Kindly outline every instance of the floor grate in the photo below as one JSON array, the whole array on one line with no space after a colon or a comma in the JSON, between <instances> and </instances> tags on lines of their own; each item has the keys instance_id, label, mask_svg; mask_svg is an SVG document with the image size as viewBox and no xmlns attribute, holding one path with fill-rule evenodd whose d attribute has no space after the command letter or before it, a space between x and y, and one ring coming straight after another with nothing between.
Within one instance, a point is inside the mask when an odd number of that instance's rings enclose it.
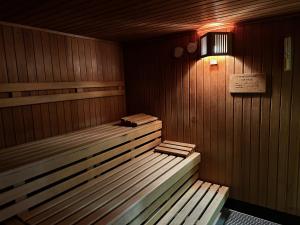
<instances>
[{"instance_id":1,"label":"floor grate","mask_svg":"<svg viewBox=\"0 0 300 225\"><path fill-rule=\"evenodd\" d=\"M221 224L220 222L222 221L224 225L279 225L279 224L272 222L256 217L246 214L233 210L224 208L222 211L222 215L219 221L217 224ZM225 223L224 221L225 219Z\"/></svg>"}]
</instances>

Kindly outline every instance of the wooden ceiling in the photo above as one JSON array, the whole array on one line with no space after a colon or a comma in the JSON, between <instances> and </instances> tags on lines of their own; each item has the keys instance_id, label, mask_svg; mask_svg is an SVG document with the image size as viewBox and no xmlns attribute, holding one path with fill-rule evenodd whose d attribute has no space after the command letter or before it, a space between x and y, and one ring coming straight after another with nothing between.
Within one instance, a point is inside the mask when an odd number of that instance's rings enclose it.
<instances>
[{"instance_id":1,"label":"wooden ceiling","mask_svg":"<svg viewBox=\"0 0 300 225\"><path fill-rule=\"evenodd\" d=\"M138 0L47 0L43 1L37 0L8 0L1 2L0 9L0 20L10 22L74 34L105 39L123 41L145 38L149 38L172 33L198 29L210 23L232 23L264 17L300 12L300 0L148 0L146 1Z\"/></svg>"}]
</instances>

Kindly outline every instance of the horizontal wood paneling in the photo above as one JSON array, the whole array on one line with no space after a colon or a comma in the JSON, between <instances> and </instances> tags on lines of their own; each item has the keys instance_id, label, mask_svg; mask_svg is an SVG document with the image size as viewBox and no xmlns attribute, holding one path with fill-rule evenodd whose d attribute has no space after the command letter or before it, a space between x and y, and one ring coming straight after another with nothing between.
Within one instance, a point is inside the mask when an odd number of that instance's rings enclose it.
<instances>
[{"instance_id":1,"label":"horizontal wood paneling","mask_svg":"<svg viewBox=\"0 0 300 225\"><path fill-rule=\"evenodd\" d=\"M57 34L49 32L27 29L12 26L0 25L0 82L4 84L7 83L26 82L30 83L41 82L79 82L104 81L106 82L123 81L123 63L122 48L118 43L92 39L88 39ZM0 109L0 148L6 147L61 134L80 129L90 127L121 118L125 113L125 96L114 96L112 97L96 98L68 101L31 105ZM35 95L60 94L74 93L75 89L61 89L57 90L38 90L23 92L23 96ZM0 93L0 97L8 97L7 93ZM94 88L92 90L98 90Z\"/></svg>"},{"instance_id":2,"label":"horizontal wood paneling","mask_svg":"<svg viewBox=\"0 0 300 225\"><path fill-rule=\"evenodd\" d=\"M299 66L300 48L299 44L300 36L299 29L300 17L292 19L280 19L240 24L234 28L234 56L217 56L218 66L210 66L208 57L197 61L194 56L185 53L183 57L179 59L172 58L172 50L177 46L185 46L188 42L196 39L196 33L188 33L135 44L128 44L125 49L125 57L128 112L133 113L142 111L159 117L164 121L163 134L165 139L196 143L202 155L200 174L202 179L223 184L230 187L230 194L232 198L282 211L293 214L300 215L300 166L299 162L300 152L300 126L299 122L300 92ZM263 94L238 94L230 95L229 90L229 76L233 73L267 73L267 92ZM283 38L287 35L291 35L293 39L293 70L289 72L283 72Z\"/></svg>"},{"instance_id":3,"label":"horizontal wood paneling","mask_svg":"<svg viewBox=\"0 0 300 225\"><path fill-rule=\"evenodd\" d=\"M124 1L120 0L104 1L93 1L79 0L65 1L57 0L45 1L41 5L39 1L33 0L28 0L25 2L21 0L10 0L2 3L0 9L0 21L4 21L64 32L92 37L123 41L143 38L147 38L172 33L198 29L216 22L221 23L233 23L262 17L280 15L300 11L300 2L297 0L225 0L184 0L174 0L162 1L156 0L142 1L138 0Z\"/></svg>"}]
</instances>

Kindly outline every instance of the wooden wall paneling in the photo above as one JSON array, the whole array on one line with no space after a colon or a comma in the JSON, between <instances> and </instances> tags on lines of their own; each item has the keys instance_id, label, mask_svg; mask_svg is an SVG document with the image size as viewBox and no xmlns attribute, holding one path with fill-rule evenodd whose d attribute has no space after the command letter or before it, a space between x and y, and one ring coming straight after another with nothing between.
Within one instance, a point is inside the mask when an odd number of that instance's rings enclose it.
<instances>
[{"instance_id":1,"label":"wooden wall paneling","mask_svg":"<svg viewBox=\"0 0 300 225\"><path fill-rule=\"evenodd\" d=\"M208 162L207 163L207 177L208 175L210 181L215 181L216 179L216 167L210 169L210 164L215 164L216 151L217 147L217 134L216 130L217 122L217 94L216 92L217 88L216 84L217 80L217 75L216 68L212 66L210 66L210 58L208 58L205 62L205 66L207 69L205 76L207 76L207 82L205 85L209 86L208 90L206 94L205 98L207 98L206 102L208 103L209 100L209 105L207 111L207 113L209 136L208 142L209 146L207 157Z\"/></svg>"},{"instance_id":2,"label":"wooden wall paneling","mask_svg":"<svg viewBox=\"0 0 300 225\"><path fill-rule=\"evenodd\" d=\"M203 60L204 72L204 94L203 92L204 100L204 110L203 108L204 116L204 122L203 126L204 132L204 136L203 149L201 149L201 150L203 161L204 166L203 167L201 171L200 169L200 176L205 178L202 179L212 179L211 174L211 170L209 170L209 166L212 162L211 161L211 121L210 123L211 118L210 97L211 90L210 89L211 87L210 82L211 78L209 68L209 58L205 58L201 60ZM202 171L203 169L203 173L202 175Z\"/></svg>"},{"instance_id":3,"label":"wooden wall paneling","mask_svg":"<svg viewBox=\"0 0 300 225\"><path fill-rule=\"evenodd\" d=\"M160 94L161 106L160 104L161 111L160 116L161 114L161 120L167 121L167 111L166 106L167 102L166 95L167 91L165 87L167 87L168 80L167 78L167 74L165 70L161 70L161 66L160 68L161 79L160 84ZM160 53L159 56L159 64L161 64L160 62L165 62L166 66L165 64L166 68L169 64L166 60L171 58L169 57L171 53L169 51L164 50L161 55ZM165 123L163 123L162 132L162 137L166 137L167 124ZM176 75L174 72L174 77L173 79L175 83L176 81ZM171 49L171 46L168 42L168 46L167 49ZM163 44L162 42L161 48L163 49ZM176 126L177 124L177 117L176 119Z\"/></svg>"},{"instance_id":4,"label":"wooden wall paneling","mask_svg":"<svg viewBox=\"0 0 300 225\"><path fill-rule=\"evenodd\" d=\"M24 125L21 107L11 109L6 109L3 111L5 120L5 126L7 141L7 146L11 146L15 143L20 143L25 141L24 130ZM3 27L4 44L5 48L6 60L8 75L8 82L18 82L18 72L17 68L16 55L14 46L14 42L13 29L10 27Z\"/></svg>"},{"instance_id":5,"label":"wooden wall paneling","mask_svg":"<svg viewBox=\"0 0 300 225\"><path fill-rule=\"evenodd\" d=\"M226 56L225 58L226 66L226 72L225 70L226 78L226 95L225 93L226 104L225 109L226 107L226 112L225 116L226 120L226 131L225 129L226 135L226 168L225 166L226 174L226 185L231 185L233 182L233 171L234 149L234 117L234 99L230 93L229 90L229 82L230 76L234 71L234 57L230 56Z\"/></svg>"},{"instance_id":6,"label":"wooden wall paneling","mask_svg":"<svg viewBox=\"0 0 300 225\"><path fill-rule=\"evenodd\" d=\"M197 130L196 134L197 140L196 144L197 146L197 151L201 152L203 148L203 138L204 132L203 125L204 121L203 117L204 99L203 93L204 91L204 71L203 60L198 60L197 58L196 63L197 63L196 70L197 68L196 75L197 73L196 79L197 83L196 84L196 123Z\"/></svg>"},{"instance_id":7,"label":"wooden wall paneling","mask_svg":"<svg viewBox=\"0 0 300 225\"><path fill-rule=\"evenodd\" d=\"M242 149L241 153L242 157L241 166L241 173L243 174L241 178L242 180L241 184L242 184L241 188L243 193L243 198L247 201L249 200L250 180L250 170L251 156L250 158L251 152L251 103L252 95L246 95L248 94L242 96L242 108L243 112L242 119L242 126L241 141ZM252 55L252 51L254 47L252 44L255 44L251 41L255 35L251 31L252 28L251 25L245 25L243 32L242 43L246 43L248 44L239 47L244 49L244 56L243 69L242 73L251 73L252 66L253 60Z\"/></svg>"},{"instance_id":8,"label":"wooden wall paneling","mask_svg":"<svg viewBox=\"0 0 300 225\"><path fill-rule=\"evenodd\" d=\"M261 94L253 94L251 101L251 119L250 117L251 125L251 129L250 137L251 135L250 143L251 141L250 150L250 179L249 183L253 186L249 189L249 202L253 203L258 202L258 191L259 179L258 181L259 175L259 163L260 159L259 157L260 147L259 143L260 133L260 123L261 119L260 115L261 111ZM251 73L257 73L262 72L262 47L261 42L262 38L261 33L261 25L251 26L251 31L254 35L252 41L255 45L252 50L252 64Z\"/></svg>"},{"instance_id":9,"label":"wooden wall paneling","mask_svg":"<svg viewBox=\"0 0 300 225\"><path fill-rule=\"evenodd\" d=\"M52 60L53 74L53 78L55 82L59 82L59 81L63 80L65 75L62 74L62 64L59 57L59 44L58 35L51 35L50 38L51 56ZM62 134L65 133L66 128L65 127L64 108L64 103L62 102L57 102L53 104L55 104L57 108L57 130L58 134ZM62 94L64 90L56 90L50 93L58 94Z\"/></svg>"},{"instance_id":10,"label":"wooden wall paneling","mask_svg":"<svg viewBox=\"0 0 300 225\"><path fill-rule=\"evenodd\" d=\"M65 44L64 39L62 36L56 35L55 38L57 42L57 55L58 65L60 73L60 81L67 81L68 79L66 64L65 49ZM65 101L67 102L58 102L58 106L57 111L58 109L59 127L59 133L61 134L66 133L68 129L67 128L68 119L66 118L68 110L66 106L66 103L70 101ZM61 90L61 91L57 93L69 93L69 90Z\"/></svg>"},{"instance_id":11,"label":"wooden wall paneling","mask_svg":"<svg viewBox=\"0 0 300 225\"><path fill-rule=\"evenodd\" d=\"M66 37L62 36L57 36L58 42L58 46L59 62L61 74L61 81L68 82L66 81L71 81L74 80L70 77L68 69L67 50L67 41ZM71 101L64 101L63 104L63 108L65 127L65 132L69 132L72 131L72 118L71 105ZM70 93L70 90L62 90L62 93Z\"/></svg>"},{"instance_id":12,"label":"wooden wall paneling","mask_svg":"<svg viewBox=\"0 0 300 225\"><path fill-rule=\"evenodd\" d=\"M232 192L232 198L236 198L241 195L242 191L241 189L242 181L241 160L242 144L241 140L242 130L243 97L236 95L234 97L234 123L233 130L234 134L233 157L233 169ZM235 35L234 50L235 54L234 67L234 73L243 73L243 63L244 59L243 54L243 45L242 47L243 39L243 27L237 27L235 31Z\"/></svg>"},{"instance_id":13,"label":"wooden wall paneling","mask_svg":"<svg viewBox=\"0 0 300 225\"><path fill-rule=\"evenodd\" d=\"M268 159L269 151L270 126L271 89L272 79L272 62L273 48L272 37L273 27L268 24L264 23L261 28L262 46L264 46L264 50L262 52L262 71L266 74L267 84L267 92L261 96L261 110L260 133L260 140L259 167L258 184L259 182L258 189L258 201L260 205L265 206L267 205L267 195L266 195L268 187L268 171L269 163Z\"/></svg>"},{"instance_id":14,"label":"wooden wall paneling","mask_svg":"<svg viewBox=\"0 0 300 225\"><path fill-rule=\"evenodd\" d=\"M108 47L106 47L106 68L107 66L105 77L106 80L110 80L114 79L114 76L113 67L111 66L110 65L112 61L112 53ZM113 120L113 115L115 112L115 99L112 97L108 97L107 99L109 107L109 120Z\"/></svg>"},{"instance_id":15,"label":"wooden wall paneling","mask_svg":"<svg viewBox=\"0 0 300 225\"><path fill-rule=\"evenodd\" d=\"M106 46L104 46L101 42L102 50L103 48L102 54L103 68L102 66L103 72L103 79L104 81L108 81L109 79L109 69L108 62L109 64L108 57L108 52ZM104 99L103 104L103 108L105 116L105 122L109 121L111 117L111 107L112 105L109 97L105 98Z\"/></svg>"},{"instance_id":16,"label":"wooden wall paneling","mask_svg":"<svg viewBox=\"0 0 300 225\"><path fill-rule=\"evenodd\" d=\"M3 27L1 25L0 28L0 82L3 83L9 82L8 81L7 73L8 73L7 69L6 60L4 39L2 29L3 31ZM5 140L6 138L7 140L6 135L4 132L0 132L0 148L4 148L6 146L6 142ZM0 112L0 129L2 130L6 129L4 125L5 125L6 118L4 121L5 112ZM7 97L5 93L3 93L2 92L1 97ZM8 133L14 133L12 132L8 130Z\"/></svg>"},{"instance_id":17,"label":"wooden wall paneling","mask_svg":"<svg viewBox=\"0 0 300 225\"><path fill-rule=\"evenodd\" d=\"M106 48L107 50L107 60L108 72L107 76L109 80L113 80L116 79L115 71L114 70L114 66L112 66L113 61L113 57L114 53L113 52L110 48ZM116 102L116 98L114 97L109 97L110 109L111 111L110 116L110 120L114 120L114 114L117 113Z\"/></svg>"},{"instance_id":18,"label":"wooden wall paneling","mask_svg":"<svg viewBox=\"0 0 300 225\"><path fill-rule=\"evenodd\" d=\"M96 80L95 67L95 60L94 62L95 57L92 56L92 52L94 47L93 43L95 42L91 40L90 39L87 43L86 41L86 47L87 62L90 75L89 78L90 81ZM90 108L91 126L95 126L97 124L96 107L96 99L90 99Z\"/></svg>"},{"instance_id":19,"label":"wooden wall paneling","mask_svg":"<svg viewBox=\"0 0 300 225\"><path fill-rule=\"evenodd\" d=\"M216 156L217 172L217 180L222 183L220 184L225 184L226 182L226 79L225 56L220 56L222 57L218 57L218 61L217 84L217 139L218 137L217 146ZM223 170L221 165L223 165Z\"/></svg>"},{"instance_id":20,"label":"wooden wall paneling","mask_svg":"<svg viewBox=\"0 0 300 225\"><path fill-rule=\"evenodd\" d=\"M219 65L213 66L211 66L209 60L208 63L207 67L209 67L210 72L208 76L209 76L210 80L210 129L211 134L210 137L210 163L215 165L216 166L210 169L209 168L210 174L210 180L213 181L217 181L218 179L218 166L219 168L218 161L218 143L219 139L218 134L218 85L218 76L220 76L218 73L218 69Z\"/></svg>"},{"instance_id":21,"label":"wooden wall paneling","mask_svg":"<svg viewBox=\"0 0 300 225\"><path fill-rule=\"evenodd\" d=\"M280 107L281 85L281 81L282 61L280 58L280 43L281 37L278 35L274 35L276 33L281 34L282 24L273 24L274 28L273 36L273 49L272 72L272 91L270 119L270 128L269 151L269 155L268 162L269 160L268 175L268 191L267 193L268 197L267 201L270 208L276 209L277 199L277 188L278 158L279 129L280 125L279 126L280 116Z\"/></svg>"},{"instance_id":22,"label":"wooden wall paneling","mask_svg":"<svg viewBox=\"0 0 300 225\"><path fill-rule=\"evenodd\" d=\"M26 59L28 75L28 81L31 82L37 82L37 71L36 60L34 44L33 35L31 31L27 30L23 30L24 44L26 51ZM40 105L33 105L31 106L32 112L31 117L24 120L26 124L26 120L34 122L33 123L33 135L34 139L41 139L43 136L42 120L41 113L41 109ZM38 94L38 91L34 91L30 92L30 95L34 95Z\"/></svg>"},{"instance_id":23,"label":"wooden wall paneling","mask_svg":"<svg viewBox=\"0 0 300 225\"><path fill-rule=\"evenodd\" d=\"M122 47L116 43L92 39L65 36L61 34L29 29L23 27L4 25L0 25L0 49L2 49L0 56L1 60L0 66L1 76L0 83L6 83L27 82L31 83L44 82L82 81L86 80L93 81L99 80L97 66L102 64L106 66L105 80L119 81L124 79L120 60L122 60ZM98 99L89 99L82 104L76 100L70 101L59 102L3 108L0 109L0 148L14 145L76 130L94 125L103 123L102 114L96 114L97 109L96 104L100 98ZM117 119L121 113L118 111L119 106L123 108L125 99L124 97L113 97L114 103L105 107L101 104L101 108L107 108L107 117L106 122ZM22 92L22 96L48 95L50 94L65 93L65 94L75 92L75 89L45 90L38 90ZM0 97L9 98L8 93L1 93ZM101 59L96 59L99 52L103 55ZM101 61L106 59L108 54L110 60L104 63ZM13 95L21 95L21 92L17 92ZM103 51L104 47L108 49ZM101 76L105 73L101 72Z\"/></svg>"},{"instance_id":24,"label":"wooden wall paneling","mask_svg":"<svg viewBox=\"0 0 300 225\"><path fill-rule=\"evenodd\" d=\"M292 120L291 133L291 139L290 143L291 149L290 154L290 158L293 159L293 154L295 154L295 159L300 153L300 138L299 136L300 132L300 128L299 119L297 119L297 115L299 115L299 104L300 93L300 89L298 88L300 84L300 69L299 64L296 64L295 62L299 61L300 53L300 47L299 42L294 41L295 48L294 57L294 70L293 91L292 108L292 112L291 116ZM291 191L297 190L297 215L300 215L300 161L299 156L293 165L289 169L289 177L288 184ZM295 35L295 40L299 40L300 36L299 30L296 30ZM295 184L295 177L293 173L297 174L298 184ZM294 195L289 193L288 196L288 200L291 195ZM297 21L297 26L299 26L299 21Z\"/></svg>"},{"instance_id":25,"label":"wooden wall paneling","mask_svg":"<svg viewBox=\"0 0 300 225\"><path fill-rule=\"evenodd\" d=\"M38 31L34 31L32 32L33 36L34 50L36 66L37 74L37 82L45 82L46 80L46 75L44 62L44 58L42 42L41 33ZM41 105L36 105L32 108L37 108L40 106L41 118L41 123L42 132L35 135L37 139L48 137L52 134L50 128L49 130L50 124L49 104L41 104ZM47 91L37 91L39 92L37 93L42 95L47 93Z\"/></svg>"},{"instance_id":26,"label":"wooden wall paneling","mask_svg":"<svg viewBox=\"0 0 300 225\"><path fill-rule=\"evenodd\" d=\"M92 69L93 80L99 80L98 74L98 70L97 53L97 44L95 40L93 40L91 44L91 55L92 63L91 61ZM101 115L100 100L101 98L96 99L92 100L94 101L95 113L95 121L97 125L101 124Z\"/></svg>"},{"instance_id":27,"label":"wooden wall paneling","mask_svg":"<svg viewBox=\"0 0 300 225\"><path fill-rule=\"evenodd\" d=\"M123 62L123 54L119 54L120 50L122 53L122 47L121 45L119 46L120 45L116 46L116 50L118 53L116 59L117 57L117 66L118 64L117 70L118 80L124 80L124 72L125 68ZM126 101L125 96L122 96L117 99L119 99L118 103L120 116L118 117L122 117L125 116ZM124 88L126 92L126 85Z\"/></svg>"},{"instance_id":28,"label":"wooden wall paneling","mask_svg":"<svg viewBox=\"0 0 300 225\"><path fill-rule=\"evenodd\" d=\"M196 106L197 108L196 101L196 95L197 73L197 62L195 56L196 55L189 55L189 72L190 76L189 83L190 103L190 134L191 132L190 138L190 142L192 143L196 143L197 138L196 117ZM196 33L192 35L191 36L189 41L192 42L197 41L197 35Z\"/></svg>"},{"instance_id":29,"label":"wooden wall paneling","mask_svg":"<svg viewBox=\"0 0 300 225\"><path fill-rule=\"evenodd\" d=\"M111 48L108 49L110 62L109 64L110 66L110 74L112 75L111 78L113 80L117 80L117 78L116 63L117 63L115 59L116 59L116 51L115 53L114 49L112 45ZM117 120L116 115L120 114L118 112L118 97L114 96L111 99L113 106L112 107L113 111L112 115L114 115L113 120Z\"/></svg>"},{"instance_id":30,"label":"wooden wall paneling","mask_svg":"<svg viewBox=\"0 0 300 225\"><path fill-rule=\"evenodd\" d=\"M77 53L76 55L76 50L78 54L78 48L75 38L67 37L67 49L68 65L68 69L69 79L73 80L74 81L79 81L80 79L80 69L79 64L78 55ZM76 130L80 128L79 121L79 105L78 101L71 101L72 117L72 126L73 130ZM76 92L76 90L73 91Z\"/></svg>"},{"instance_id":31,"label":"wooden wall paneling","mask_svg":"<svg viewBox=\"0 0 300 225\"><path fill-rule=\"evenodd\" d=\"M84 73L80 71L83 70L81 67L79 48L80 42L77 42L80 40L74 39L73 38L72 43L73 59L74 71L75 77L75 81L79 81L82 80L81 75ZM78 128L81 129L85 127L84 107L83 103L84 100L78 100L80 101L76 101L76 103L78 114Z\"/></svg>"},{"instance_id":32,"label":"wooden wall paneling","mask_svg":"<svg viewBox=\"0 0 300 225\"><path fill-rule=\"evenodd\" d=\"M80 69L80 74L81 80L86 81L89 79L87 71L86 59L85 48L84 44L85 40L79 40L77 41L78 45L78 50ZM90 127L91 126L91 122L89 117L90 111L90 106L88 98L83 100L79 100L82 108L83 115L83 119L82 128Z\"/></svg>"},{"instance_id":33,"label":"wooden wall paneling","mask_svg":"<svg viewBox=\"0 0 300 225\"><path fill-rule=\"evenodd\" d=\"M177 90L175 89L181 89L181 85L178 85L178 79L182 80L181 79L181 65L182 58L174 58L172 57L173 51L172 44L176 46L180 45L180 41L179 43L177 39L174 43L168 45L170 51L169 54L169 58L173 61L169 62L167 60L166 83L166 111L168 112L169 116L166 118L168 122L166 125L167 133L166 135L172 140L178 140L178 125L179 121L178 114L178 109L177 105L178 105L180 101L178 101L178 96L174 95Z\"/></svg>"},{"instance_id":34,"label":"wooden wall paneling","mask_svg":"<svg viewBox=\"0 0 300 225\"><path fill-rule=\"evenodd\" d=\"M299 172L298 174L299 167L300 145L300 127L299 118L297 118L300 114L300 105L296 103L300 103L300 93L299 89L300 83L300 68L298 64L300 52L299 51L300 47L298 41L300 37L300 33L298 30L294 30L293 35L293 44L294 48L293 57L293 71L292 84L291 115L289 137L288 167L287 176L287 187L286 206L286 211L295 214L299 213L299 207L297 210L297 204L299 205L300 198L299 197L299 187L297 180L299 180ZM299 21L295 21L297 22L293 22L292 27L299 26Z\"/></svg>"},{"instance_id":35,"label":"wooden wall paneling","mask_svg":"<svg viewBox=\"0 0 300 225\"><path fill-rule=\"evenodd\" d=\"M85 47L86 57L87 69L89 76L88 75L90 81L94 80L94 72L92 54L92 40L85 40ZM97 99L89 99L90 105L90 110L91 126L95 126L97 124L96 117L96 109L95 100ZM90 88L89 90L91 90Z\"/></svg>"},{"instance_id":36,"label":"wooden wall paneling","mask_svg":"<svg viewBox=\"0 0 300 225\"><path fill-rule=\"evenodd\" d=\"M185 53L183 58L182 73L182 81L183 101L183 141L189 143L190 143L191 132L190 127L190 89L189 84L190 76L189 59L187 53ZM184 40L183 47L185 48L187 44L189 41L189 36L187 36Z\"/></svg>"},{"instance_id":37,"label":"wooden wall paneling","mask_svg":"<svg viewBox=\"0 0 300 225\"><path fill-rule=\"evenodd\" d=\"M264 21L238 24L234 30L234 56L219 57L217 69L209 65L209 58L199 59L196 67L197 78L193 81L193 57L188 57L175 60L166 54L158 67L159 71L150 69L154 66L152 60L154 54L143 54L147 52L164 52L191 38L189 33L158 39L154 41L135 43L133 48L129 44L126 48L126 54L127 98L129 111L133 113L142 110L156 110L157 105L152 101L147 101L151 85L156 85L162 73L166 73L166 84L159 86L165 94L165 104L160 106L165 109L165 138L169 138L175 135L179 139L193 139L191 132L187 138L184 132L187 127L192 129L193 117L193 85L196 84L196 118L197 124L196 141L198 149L202 154L202 160L199 171L202 179L223 183L231 187L231 197L235 199L290 213L299 215L299 172L299 153L300 149L299 126L295 113L299 114L299 90L294 88L300 83L297 75L299 68L295 63L292 73L283 72L283 36L290 34L290 27L297 27L299 23L299 17L293 19L287 18L275 21ZM245 73L253 73L262 72L266 73L268 86L265 94L230 94L228 90L229 76L233 73ZM294 43L294 63L299 59L299 45ZM188 73L188 88L187 92L184 77ZM183 109L187 96L189 109ZM298 40L299 32L295 30L294 40ZM177 118L177 125L172 124L174 114ZM189 113L188 122L185 116L185 111ZM172 76L176 78L176 82L172 82ZM138 92L132 90L137 86ZM184 92L189 93L184 98ZM184 67L189 68L185 73Z\"/></svg>"},{"instance_id":38,"label":"wooden wall paneling","mask_svg":"<svg viewBox=\"0 0 300 225\"><path fill-rule=\"evenodd\" d=\"M50 34L46 33L41 33L42 45L44 62L45 70L45 81L48 82L53 82L54 80L53 73L53 69L51 53L50 38ZM58 129L57 125L58 123L57 114L56 103L50 103L48 104L49 116L49 120L50 135L53 136L58 134ZM56 92L54 91L48 91L44 93L47 94L51 94Z\"/></svg>"},{"instance_id":39,"label":"wooden wall paneling","mask_svg":"<svg viewBox=\"0 0 300 225\"><path fill-rule=\"evenodd\" d=\"M114 75L115 73L114 79L116 80L120 80L122 76L122 72L120 70L121 66L120 62L120 58L118 52L118 46L114 45L116 46L112 46L111 50L113 51L113 61ZM115 96L116 102L115 108L116 110L115 118L117 119L121 117L122 113L121 112L121 107L122 105L120 104L122 100L122 97L118 96Z\"/></svg>"},{"instance_id":40,"label":"wooden wall paneling","mask_svg":"<svg viewBox=\"0 0 300 225\"><path fill-rule=\"evenodd\" d=\"M282 73L281 98L280 111L280 119L279 142L279 149L278 156L280 160L278 162L278 173L277 184L278 188L277 193L277 209L282 209L286 211L286 206L287 186L288 159L289 149L290 149L289 145L290 125L291 104L292 88L292 83L293 71L287 72L283 71L283 66L281 67ZM291 35L293 38L293 33L291 23L284 22L283 27L283 34L280 38L280 48L283 49L283 44L284 36ZM281 62L283 57L283 52L280 53Z\"/></svg>"},{"instance_id":41,"label":"wooden wall paneling","mask_svg":"<svg viewBox=\"0 0 300 225\"><path fill-rule=\"evenodd\" d=\"M18 74L18 81L21 82L28 82L28 75L26 61L25 49L24 44L23 33L22 29L18 28L13 28L13 32L15 51L16 59L16 63ZM21 114L17 115L20 116L20 120L22 119L23 121L24 131L18 132L19 139L19 143L27 142L33 140L33 127L32 118L30 118L32 115L32 111L31 106L21 106L23 107L18 107ZM16 128L17 130L17 126L16 124Z\"/></svg>"},{"instance_id":42,"label":"wooden wall paneling","mask_svg":"<svg viewBox=\"0 0 300 225\"><path fill-rule=\"evenodd\" d=\"M17 83L18 81L25 82L27 78L26 79L27 74L24 74L26 69L22 63L20 61L24 60L24 57L22 57L24 53L24 49L19 45L23 43L20 43L16 44L17 42L22 40L15 39L17 35L15 33L15 28L13 28L11 34L14 42L12 47L11 50L14 51L16 65L15 63L18 78L17 79ZM16 143L20 144L25 142L26 140L25 134L24 115L24 111L27 111L22 107L16 107L14 108L13 109L13 122L15 127ZM22 51L23 49L23 52L19 52Z\"/></svg>"},{"instance_id":43,"label":"wooden wall paneling","mask_svg":"<svg viewBox=\"0 0 300 225\"><path fill-rule=\"evenodd\" d=\"M182 60L181 58L177 66L176 67L176 76L177 98L177 134L176 139L179 141L184 142L184 136L183 129L184 131L183 122L184 115L183 110L183 76L182 78L183 70L183 65ZM183 45L182 41L177 40L176 46L178 46ZM169 76L172 76L172 74L169 74Z\"/></svg>"}]
</instances>

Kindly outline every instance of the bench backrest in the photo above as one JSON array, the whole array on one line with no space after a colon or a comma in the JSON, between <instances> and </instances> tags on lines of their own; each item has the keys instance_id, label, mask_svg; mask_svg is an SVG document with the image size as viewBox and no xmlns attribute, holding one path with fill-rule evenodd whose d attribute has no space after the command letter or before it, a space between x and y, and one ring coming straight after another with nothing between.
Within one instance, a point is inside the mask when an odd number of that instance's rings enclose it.
<instances>
[{"instance_id":1,"label":"bench backrest","mask_svg":"<svg viewBox=\"0 0 300 225\"><path fill-rule=\"evenodd\" d=\"M46 201L96 177L101 175L115 167L139 155L156 147L161 141L161 135L162 121L155 121L135 128L123 127L119 127L114 123L93 128L71 134L43 140L4 150L0 152L0 222L10 217Z\"/></svg>"}]
</instances>

